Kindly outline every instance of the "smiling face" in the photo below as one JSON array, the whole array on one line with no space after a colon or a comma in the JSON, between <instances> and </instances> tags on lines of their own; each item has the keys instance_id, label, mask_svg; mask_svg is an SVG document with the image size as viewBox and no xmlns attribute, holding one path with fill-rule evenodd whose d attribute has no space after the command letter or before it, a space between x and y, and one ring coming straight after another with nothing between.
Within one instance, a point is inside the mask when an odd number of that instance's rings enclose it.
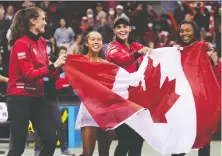
<instances>
[{"instance_id":1,"label":"smiling face","mask_svg":"<svg viewBox=\"0 0 222 156\"><path fill-rule=\"evenodd\" d=\"M89 52L93 53L97 53L101 52L102 48L102 43L103 45L102 41L102 37L100 33L96 32L91 32L88 36L87 43L86 41L86 45L88 48L88 52L91 53Z\"/></svg>"},{"instance_id":2,"label":"smiling face","mask_svg":"<svg viewBox=\"0 0 222 156\"><path fill-rule=\"evenodd\" d=\"M117 25L114 29L114 33L119 39L123 40L123 41L128 39L129 35L129 34L131 31L131 27L129 25L125 24L121 24Z\"/></svg>"},{"instance_id":3,"label":"smiling face","mask_svg":"<svg viewBox=\"0 0 222 156\"><path fill-rule=\"evenodd\" d=\"M31 25L30 29L34 31L35 32L40 33L44 33L45 31L45 26L47 25L46 21L46 17L44 12L43 11L39 11L39 16L35 19L31 19L30 22L31 20Z\"/></svg>"},{"instance_id":4,"label":"smiling face","mask_svg":"<svg viewBox=\"0 0 222 156\"><path fill-rule=\"evenodd\" d=\"M187 44L190 43L194 40L194 29L192 25L190 24L182 24L180 28L179 35L182 42Z\"/></svg>"}]
</instances>

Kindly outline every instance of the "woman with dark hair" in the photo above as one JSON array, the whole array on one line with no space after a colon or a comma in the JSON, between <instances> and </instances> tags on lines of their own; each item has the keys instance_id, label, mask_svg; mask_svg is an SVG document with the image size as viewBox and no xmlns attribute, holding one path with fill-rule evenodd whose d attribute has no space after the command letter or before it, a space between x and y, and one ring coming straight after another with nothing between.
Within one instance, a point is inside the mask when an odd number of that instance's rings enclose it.
<instances>
[{"instance_id":1,"label":"woman with dark hair","mask_svg":"<svg viewBox=\"0 0 222 156\"><path fill-rule=\"evenodd\" d=\"M54 37L50 38L47 42L47 46L46 44L47 50L47 52L49 57L51 61L51 62L55 62L58 57L59 50L58 49L56 39Z\"/></svg>"},{"instance_id":2,"label":"woman with dark hair","mask_svg":"<svg viewBox=\"0 0 222 156\"><path fill-rule=\"evenodd\" d=\"M180 47L189 46L195 43L196 42L200 41L200 30L196 23L193 21L185 20L181 22L178 28L178 31L176 41L177 46L176 44L175 46L179 48ZM204 147L200 149L199 148L198 155L201 156L210 156L210 143ZM212 45L211 43L207 42L206 45L208 49L208 51L212 51L213 50ZM172 154L172 156L183 156L186 154L182 153L184 154Z\"/></svg>"},{"instance_id":3,"label":"woman with dark hair","mask_svg":"<svg viewBox=\"0 0 222 156\"><path fill-rule=\"evenodd\" d=\"M129 72L132 73L137 71L141 62L142 62L143 56L146 53L151 51L151 48L145 47L137 42L134 42L129 36L131 31L130 22L129 18L125 15L121 15L114 20L114 26L113 31L115 35L116 39L115 41L110 42L105 54L107 60L116 64L125 69ZM126 156L128 152L128 156L140 156L143 143L143 138L126 124L123 124L114 130L117 135L118 139L118 144L116 148L114 156Z\"/></svg>"},{"instance_id":4,"label":"woman with dark hair","mask_svg":"<svg viewBox=\"0 0 222 156\"><path fill-rule=\"evenodd\" d=\"M40 156L53 156L56 145L56 127L50 106L43 97L44 95L44 77L53 77L59 74L58 68L65 64L66 59L66 55L62 55L53 63L49 62L46 50L46 41L39 35L45 32L45 28L46 24L44 11L36 7L31 7L25 9L19 10L14 17L11 27L11 32L9 42L11 49L9 73L8 90L8 95L7 100L10 125L11 143L8 156L20 156L24 151L28 129L29 119L33 123L38 132L43 144L43 148L41 149Z\"/></svg>"},{"instance_id":5,"label":"woman with dark hair","mask_svg":"<svg viewBox=\"0 0 222 156\"><path fill-rule=\"evenodd\" d=\"M66 20L62 18L61 20L60 18L60 28L57 28L54 34L54 36L57 42L57 46L60 47L60 46L64 46L68 48L71 44L73 42L73 38L75 35L75 34L72 28L67 26L67 24Z\"/></svg>"},{"instance_id":6,"label":"woman with dark hair","mask_svg":"<svg viewBox=\"0 0 222 156\"><path fill-rule=\"evenodd\" d=\"M176 44L180 45L181 46L187 46L191 44L196 41L199 41L200 39L200 30L196 23L193 21L187 20L185 20L181 22L179 26L178 32L176 38Z\"/></svg>"},{"instance_id":7,"label":"woman with dark hair","mask_svg":"<svg viewBox=\"0 0 222 156\"><path fill-rule=\"evenodd\" d=\"M69 53L72 54L81 54L81 50L83 41L83 36L81 35L77 35L75 36L74 37L74 42L70 47Z\"/></svg>"},{"instance_id":8,"label":"woman with dark hair","mask_svg":"<svg viewBox=\"0 0 222 156\"><path fill-rule=\"evenodd\" d=\"M81 129L82 136L83 150L83 154L80 155L83 156L92 156L95 148L95 144L98 137L98 147L99 155L102 156L109 156L109 151L110 145L112 141L112 131L105 131L99 128L99 127L86 108L82 102L77 118L76 125L76 129ZM105 62L107 61L103 60L100 56L102 52L102 45L103 45L102 41L102 37L100 33L93 31L86 36L86 40L83 46L83 54L86 55L89 60L93 62Z\"/></svg>"}]
</instances>

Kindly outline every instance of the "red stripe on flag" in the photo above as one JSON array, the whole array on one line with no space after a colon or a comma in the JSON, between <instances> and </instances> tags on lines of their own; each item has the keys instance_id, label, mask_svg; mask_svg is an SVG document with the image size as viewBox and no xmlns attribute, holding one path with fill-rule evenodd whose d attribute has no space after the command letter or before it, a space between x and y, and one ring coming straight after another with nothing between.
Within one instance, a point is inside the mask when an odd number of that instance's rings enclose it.
<instances>
[{"instance_id":1,"label":"red stripe on flag","mask_svg":"<svg viewBox=\"0 0 222 156\"><path fill-rule=\"evenodd\" d=\"M119 67L111 63L99 62L90 62L85 56L79 55L69 55L66 63L63 68L65 73L71 84L77 93L80 97L82 101L94 119L101 128L112 128L119 125L128 118L143 108L140 106L123 98L112 91L114 80L115 82L115 77L119 69Z\"/></svg>"},{"instance_id":2,"label":"red stripe on flag","mask_svg":"<svg viewBox=\"0 0 222 156\"><path fill-rule=\"evenodd\" d=\"M207 50L206 43L202 41L193 43L191 46L184 47L182 53L181 51L182 63L183 69L186 76L192 89L196 106L197 118L197 134L195 142L192 148L200 148L208 144L212 139L213 135L217 130L218 125L220 120L221 103L220 98L221 100L221 93L220 88L214 73L207 55Z\"/></svg>"}]
</instances>

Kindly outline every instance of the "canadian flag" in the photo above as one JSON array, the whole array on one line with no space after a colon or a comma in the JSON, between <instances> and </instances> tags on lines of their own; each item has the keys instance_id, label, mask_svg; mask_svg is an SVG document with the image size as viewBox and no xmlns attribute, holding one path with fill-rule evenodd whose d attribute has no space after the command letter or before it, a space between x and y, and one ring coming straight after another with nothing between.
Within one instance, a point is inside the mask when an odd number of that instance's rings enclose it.
<instances>
[{"instance_id":1,"label":"canadian flag","mask_svg":"<svg viewBox=\"0 0 222 156\"><path fill-rule=\"evenodd\" d=\"M111 63L101 62L90 62L85 56L77 55L69 55L67 62L63 68L71 84L94 119L101 128L110 129L116 128L123 123L127 124L143 137L148 144L162 155L175 153L186 153L190 152L192 148L195 149L201 148L210 142L214 133L216 132L218 123L220 118L220 89L207 55L206 42L196 42L189 46L185 47L180 51L174 47L169 47L154 49L151 55L145 57L138 71L134 73L129 73L125 70Z\"/></svg>"}]
</instances>

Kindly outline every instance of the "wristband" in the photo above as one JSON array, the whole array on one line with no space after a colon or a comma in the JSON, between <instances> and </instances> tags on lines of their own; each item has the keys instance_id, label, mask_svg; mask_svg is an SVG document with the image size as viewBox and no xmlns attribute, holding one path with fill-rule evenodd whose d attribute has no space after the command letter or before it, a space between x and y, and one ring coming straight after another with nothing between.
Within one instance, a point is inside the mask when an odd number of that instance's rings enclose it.
<instances>
[{"instance_id":1,"label":"wristband","mask_svg":"<svg viewBox=\"0 0 222 156\"><path fill-rule=\"evenodd\" d=\"M136 60L138 58L143 55L141 54L137 51L138 52L134 52L133 55Z\"/></svg>"},{"instance_id":2,"label":"wristband","mask_svg":"<svg viewBox=\"0 0 222 156\"><path fill-rule=\"evenodd\" d=\"M48 64L48 69L50 72L54 72L56 69L54 65L55 64L50 64L49 66Z\"/></svg>"}]
</instances>

